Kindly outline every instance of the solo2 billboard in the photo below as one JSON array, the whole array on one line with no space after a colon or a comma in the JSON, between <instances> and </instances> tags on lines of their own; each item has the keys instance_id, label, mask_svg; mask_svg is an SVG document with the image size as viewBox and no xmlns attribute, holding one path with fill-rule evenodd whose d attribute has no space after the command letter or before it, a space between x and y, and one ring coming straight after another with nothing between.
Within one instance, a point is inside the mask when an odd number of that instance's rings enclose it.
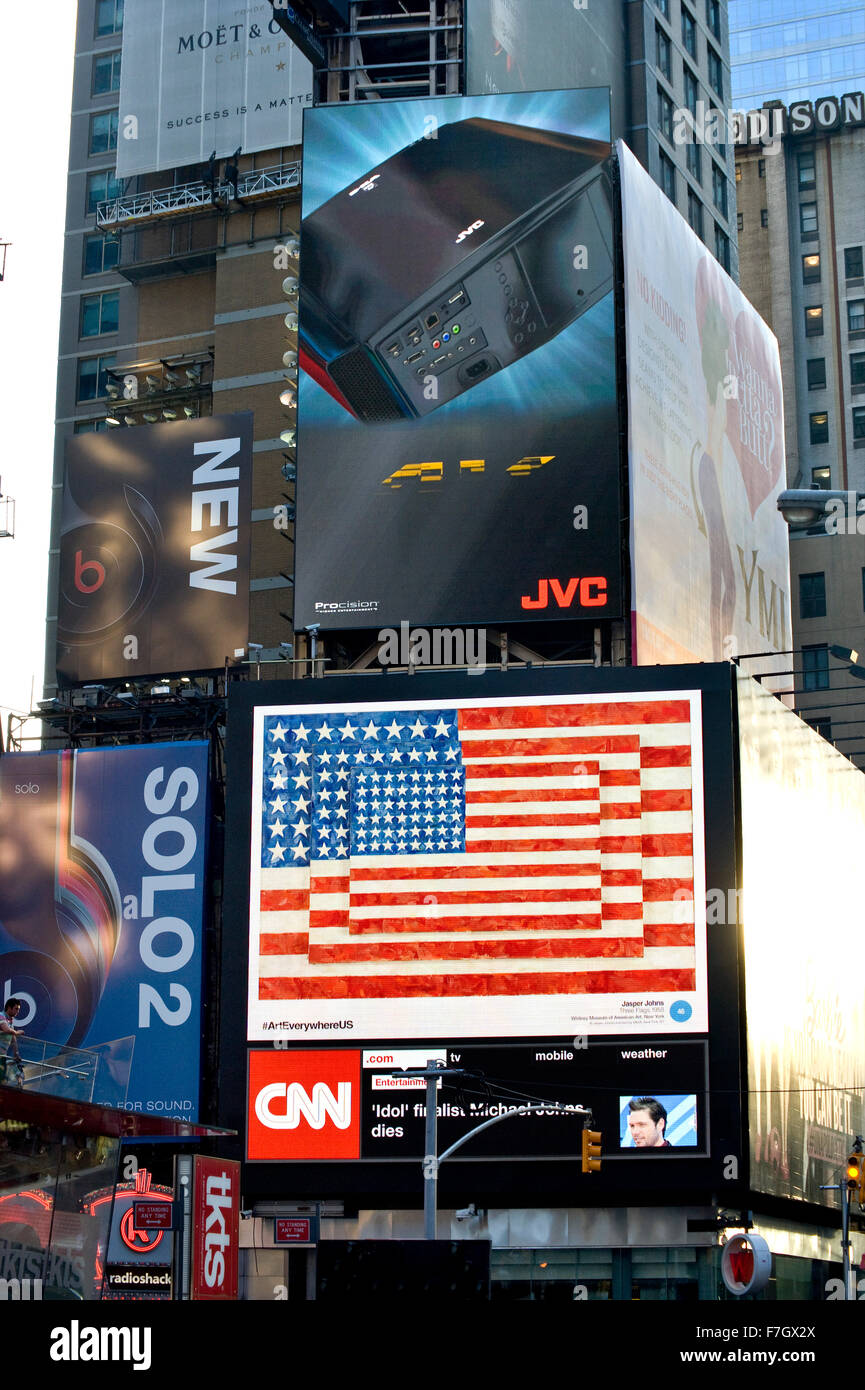
<instances>
[{"instance_id":1,"label":"solo2 billboard","mask_svg":"<svg viewBox=\"0 0 865 1390\"><path fill-rule=\"evenodd\" d=\"M227 655L247 642L251 497L252 415L240 414L79 435L68 440L61 522L57 619L57 670L60 681L72 682L221 668Z\"/></svg>"},{"instance_id":2,"label":"solo2 billboard","mask_svg":"<svg viewBox=\"0 0 865 1390\"><path fill-rule=\"evenodd\" d=\"M254 710L249 979L250 1039L344 1037L373 1039L699 1033L707 1027L705 920L694 921L694 902L704 901L702 738L699 691L642 692L624 695L504 697L266 706Z\"/></svg>"},{"instance_id":3,"label":"solo2 billboard","mask_svg":"<svg viewBox=\"0 0 865 1390\"><path fill-rule=\"evenodd\" d=\"M212 150L220 158L240 149L245 153L300 144L302 111L312 100L312 67L289 40L275 18L269 0L131 0L126 0L123 22L122 64L117 146L117 177L123 179L142 173L206 162Z\"/></svg>"},{"instance_id":4,"label":"solo2 billboard","mask_svg":"<svg viewBox=\"0 0 865 1390\"><path fill-rule=\"evenodd\" d=\"M757 652L781 652L792 648L787 529L775 503L785 485L782 387L778 343L771 331L626 146L618 142L623 211L630 474L633 662L642 665L724 660Z\"/></svg>"},{"instance_id":5,"label":"solo2 billboard","mask_svg":"<svg viewBox=\"0 0 865 1390\"><path fill-rule=\"evenodd\" d=\"M320 108L305 116L303 217L301 235L296 627L367 628L407 621L428 625L551 618L607 618L621 615L619 469L613 292L613 199L609 167L609 91L593 90Z\"/></svg>"},{"instance_id":6,"label":"solo2 billboard","mask_svg":"<svg viewBox=\"0 0 865 1390\"><path fill-rule=\"evenodd\" d=\"M24 1005L17 1021L27 1038L86 1049L135 1037L128 1093L110 1051L100 1062L95 1099L126 1100L127 1108L179 1118L195 1118L198 1105L206 817L208 796L208 744L193 742L63 752L10 753L0 758L0 989L3 1001L17 996Z\"/></svg>"}]
</instances>

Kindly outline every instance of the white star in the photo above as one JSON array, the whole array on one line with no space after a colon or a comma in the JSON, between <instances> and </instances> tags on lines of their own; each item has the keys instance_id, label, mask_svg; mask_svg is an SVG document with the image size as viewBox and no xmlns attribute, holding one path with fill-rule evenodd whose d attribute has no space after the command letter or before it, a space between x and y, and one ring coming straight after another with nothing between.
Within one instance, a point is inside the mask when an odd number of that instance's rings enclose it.
<instances>
[{"instance_id":1,"label":"white star","mask_svg":"<svg viewBox=\"0 0 865 1390\"><path fill-rule=\"evenodd\" d=\"M417 748L411 748L408 753L409 761L414 763L421 760L421 751Z\"/></svg>"},{"instance_id":2,"label":"white star","mask_svg":"<svg viewBox=\"0 0 865 1390\"><path fill-rule=\"evenodd\" d=\"M287 754L285 750L277 749L271 753L272 762L284 766Z\"/></svg>"},{"instance_id":3,"label":"white star","mask_svg":"<svg viewBox=\"0 0 865 1390\"><path fill-rule=\"evenodd\" d=\"M366 762L366 754L360 749L354 756L354 760L356 764Z\"/></svg>"},{"instance_id":4,"label":"white star","mask_svg":"<svg viewBox=\"0 0 865 1390\"><path fill-rule=\"evenodd\" d=\"M336 845L336 852L337 856L341 857L345 857L348 852L347 846L341 843Z\"/></svg>"},{"instance_id":5,"label":"white star","mask_svg":"<svg viewBox=\"0 0 865 1390\"><path fill-rule=\"evenodd\" d=\"M285 850L285 846L280 844L270 847L270 852L272 856L272 862L280 861L284 858Z\"/></svg>"},{"instance_id":6,"label":"white star","mask_svg":"<svg viewBox=\"0 0 865 1390\"><path fill-rule=\"evenodd\" d=\"M281 814L285 807L286 801L280 796L278 796L270 802L271 809L277 814Z\"/></svg>"},{"instance_id":7,"label":"white star","mask_svg":"<svg viewBox=\"0 0 865 1390\"><path fill-rule=\"evenodd\" d=\"M336 831L335 832L336 836L342 839L346 838L348 835L348 829L344 826L341 825L336 827Z\"/></svg>"},{"instance_id":8,"label":"white star","mask_svg":"<svg viewBox=\"0 0 865 1390\"><path fill-rule=\"evenodd\" d=\"M426 760L429 762L437 762L437 754L435 749L429 749L426 754Z\"/></svg>"},{"instance_id":9,"label":"white star","mask_svg":"<svg viewBox=\"0 0 865 1390\"><path fill-rule=\"evenodd\" d=\"M349 754L344 750L340 750L337 755L337 762L340 764L344 764L350 762Z\"/></svg>"},{"instance_id":10,"label":"white star","mask_svg":"<svg viewBox=\"0 0 865 1390\"><path fill-rule=\"evenodd\" d=\"M306 836L309 828L309 823L304 820L302 816L297 822L292 824L292 831L294 835Z\"/></svg>"},{"instance_id":11,"label":"white star","mask_svg":"<svg viewBox=\"0 0 865 1390\"><path fill-rule=\"evenodd\" d=\"M323 821L329 819L331 814L329 809L327 807L323 807L318 810L316 814L318 815L319 819Z\"/></svg>"},{"instance_id":12,"label":"white star","mask_svg":"<svg viewBox=\"0 0 865 1390\"><path fill-rule=\"evenodd\" d=\"M337 801L342 802L346 801L348 796L347 790L343 787L338 787L336 791L336 797Z\"/></svg>"},{"instance_id":13,"label":"white star","mask_svg":"<svg viewBox=\"0 0 865 1390\"><path fill-rule=\"evenodd\" d=\"M284 741L285 736L288 731L280 722L272 729L270 735L272 739L279 741Z\"/></svg>"},{"instance_id":14,"label":"white star","mask_svg":"<svg viewBox=\"0 0 865 1390\"><path fill-rule=\"evenodd\" d=\"M372 759L373 763L384 763L384 751L376 747L372 754Z\"/></svg>"},{"instance_id":15,"label":"white star","mask_svg":"<svg viewBox=\"0 0 865 1390\"><path fill-rule=\"evenodd\" d=\"M316 756L319 764L327 766L332 759L332 755L326 750L316 754Z\"/></svg>"},{"instance_id":16,"label":"white star","mask_svg":"<svg viewBox=\"0 0 865 1390\"><path fill-rule=\"evenodd\" d=\"M369 724L363 729L364 738L378 739L379 730L371 718Z\"/></svg>"},{"instance_id":17,"label":"white star","mask_svg":"<svg viewBox=\"0 0 865 1390\"><path fill-rule=\"evenodd\" d=\"M419 716L411 727L411 737L422 737L425 729L430 726L423 724Z\"/></svg>"},{"instance_id":18,"label":"white star","mask_svg":"<svg viewBox=\"0 0 865 1390\"><path fill-rule=\"evenodd\" d=\"M438 850L443 851L447 849L447 841L443 839L438 842Z\"/></svg>"},{"instance_id":19,"label":"white star","mask_svg":"<svg viewBox=\"0 0 865 1390\"><path fill-rule=\"evenodd\" d=\"M306 788L310 784L311 778L305 773L302 771L292 778L296 787Z\"/></svg>"},{"instance_id":20,"label":"white star","mask_svg":"<svg viewBox=\"0 0 865 1390\"><path fill-rule=\"evenodd\" d=\"M389 738L398 738L401 730L405 726L397 724L395 716L390 726L385 726L387 733L388 731Z\"/></svg>"},{"instance_id":21,"label":"white star","mask_svg":"<svg viewBox=\"0 0 865 1390\"><path fill-rule=\"evenodd\" d=\"M349 773L347 769L343 768L339 768L336 774L337 780L341 782L345 782L349 780Z\"/></svg>"},{"instance_id":22,"label":"white star","mask_svg":"<svg viewBox=\"0 0 865 1390\"><path fill-rule=\"evenodd\" d=\"M446 724L441 716L434 727L435 735L439 737L444 737L449 736L450 730L450 725Z\"/></svg>"},{"instance_id":23,"label":"white star","mask_svg":"<svg viewBox=\"0 0 865 1390\"><path fill-rule=\"evenodd\" d=\"M319 740L330 740L333 735L333 731L325 721L318 730Z\"/></svg>"},{"instance_id":24,"label":"white star","mask_svg":"<svg viewBox=\"0 0 865 1390\"><path fill-rule=\"evenodd\" d=\"M319 773L318 778L319 784L324 784L330 781L333 775L327 769L323 772Z\"/></svg>"},{"instance_id":25,"label":"white star","mask_svg":"<svg viewBox=\"0 0 865 1390\"><path fill-rule=\"evenodd\" d=\"M352 725L350 719L347 717L345 725L340 728L339 731L343 740L355 737L358 726Z\"/></svg>"},{"instance_id":26,"label":"white star","mask_svg":"<svg viewBox=\"0 0 865 1390\"><path fill-rule=\"evenodd\" d=\"M390 758L391 762L396 763L400 763L402 754L397 750L392 750L390 754Z\"/></svg>"},{"instance_id":27,"label":"white star","mask_svg":"<svg viewBox=\"0 0 865 1390\"><path fill-rule=\"evenodd\" d=\"M296 748L293 753L293 757L298 764L309 765L310 759L310 755L309 751L301 748Z\"/></svg>"},{"instance_id":28,"label":"white star","mask_svg":"<svg viewBox=\"0 0 865 1390\"><path fill-rule=\"evenodd\" d=\"M330 790L326 789L318 792L318 800L324 802L328 801L333 794Z\"/></svg>"},{"instance_id":29,"label":"white star","mask_svg":"<svg viewBox=\"0 0 865 1390\"><path fill-rule=\"evenodd\" d=\"M458 751L457 749L450 747L446 750L446 761L453 761L457 757Z\"/></svg>"},{"instance_id":30,"label":"white star","mask_svg":"<svg viewBox=\"0 0 865 1390\"><path fill-rule=\"evenodd\" d=\"M310 804L310 800L301 794L297 799L293 800L292 804L299 813L307 809Z\"/></svg>"},{"instance_id":31,"label":"white star","mask_svg":"<svg viewBox=\"0 0 865 1390\"><path fill-rule=\"evenodd\" d=\"M461 848L461 840L458 838L454 838L452 841L452 848L459 849Z\"/></svg>"},{"instance_id":32,"label":"white star","mask_svg":"<svg viewBox=\"0 0 865 1390\"><path fill-rule=\"evenodd\" d=\"M271 783L274 789L280 790L287 785L287 777L282 772L278 772L271 777Z\"/></svg>"},{"instance_id":33,"label":"white star","mask_svg":"<svg viewBox=\"0 0 865 1390\"><path fill-rule=\"evenodd\" d=\"M307 854L307 847L301 843L292 847L292 854L296 859L301 860L305 858Z\"/></svg>"},{"instance_id":34,"label":"white star","mask_svg":"<svg viewBox=\"0 0 865 1390\"><path fill-rule=\"evenodd\" d=\"M283 822L278 820L271 826L270 831L271 835L276 836L281 836L284 834L285 826Z\"/></svg>"},{"instance_id":35,"label":"white star","mask_svg":"<svg viewBox=\"0 0 865 1390\"><path fill-rule=\"evenodd\" d=\"M308 740L309 730L301 723L294 732L298 740Z\"/></svg>"}]
</instances>

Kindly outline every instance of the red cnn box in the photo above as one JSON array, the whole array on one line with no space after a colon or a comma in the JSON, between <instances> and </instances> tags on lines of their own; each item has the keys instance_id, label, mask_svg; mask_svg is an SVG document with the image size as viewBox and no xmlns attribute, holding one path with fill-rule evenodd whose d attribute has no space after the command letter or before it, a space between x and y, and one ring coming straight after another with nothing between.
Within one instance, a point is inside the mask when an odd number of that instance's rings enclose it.
<instances>
[{"instance_id":1,"label":"red cnn box","mask_svg":"<svg viewBox=\"0 0 865 1390\"><path fill-rule=\"evenodd\" d=\"M247 1137L248 1160L297 1160L356 1159L360 1157L361 1054L359 1050L300 1050L296 1051L255 1051L249 1054Z\"/></svg>"}]
</instances>

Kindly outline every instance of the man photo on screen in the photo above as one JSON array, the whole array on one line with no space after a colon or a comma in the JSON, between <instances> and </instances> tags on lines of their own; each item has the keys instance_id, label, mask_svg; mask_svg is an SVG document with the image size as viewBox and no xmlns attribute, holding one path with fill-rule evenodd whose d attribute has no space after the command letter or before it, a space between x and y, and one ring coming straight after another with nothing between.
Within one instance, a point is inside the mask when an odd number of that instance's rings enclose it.
<instances>
[{"instance_id":1,"label":"man photo on screen","mask_svg":"<svg viewBox=\"0 0 865 1390\"><path fill-rule=\"evenodd\" d=\"M642 1148L671 1147L670 1143L665 1137L667 1118L667 1111L657 1099L645 1096L632 1099L629 1104L628 1126L634 1146Z\"/></svg>"}]
</instances>

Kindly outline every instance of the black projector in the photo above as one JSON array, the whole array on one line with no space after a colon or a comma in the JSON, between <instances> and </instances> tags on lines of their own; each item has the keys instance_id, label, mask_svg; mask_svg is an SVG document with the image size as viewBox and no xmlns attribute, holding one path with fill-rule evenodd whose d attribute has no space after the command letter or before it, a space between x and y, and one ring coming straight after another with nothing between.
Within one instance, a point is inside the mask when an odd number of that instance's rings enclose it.
<instances>
[{"instance_id":1,"label":"black projector","mask_svg":"<svg viewBox=\"0 0 865 1390\"><path fill-rule=\"evenodd\" d=\"M302 224L300 343L302 367L360 420L373 422L421 417L543 345L612 289L612 197L608 163L612 147L604 142L483 119L470 119L440 126L433 136L409 145L319 207Z\"/></svg>"}]
</instances>

